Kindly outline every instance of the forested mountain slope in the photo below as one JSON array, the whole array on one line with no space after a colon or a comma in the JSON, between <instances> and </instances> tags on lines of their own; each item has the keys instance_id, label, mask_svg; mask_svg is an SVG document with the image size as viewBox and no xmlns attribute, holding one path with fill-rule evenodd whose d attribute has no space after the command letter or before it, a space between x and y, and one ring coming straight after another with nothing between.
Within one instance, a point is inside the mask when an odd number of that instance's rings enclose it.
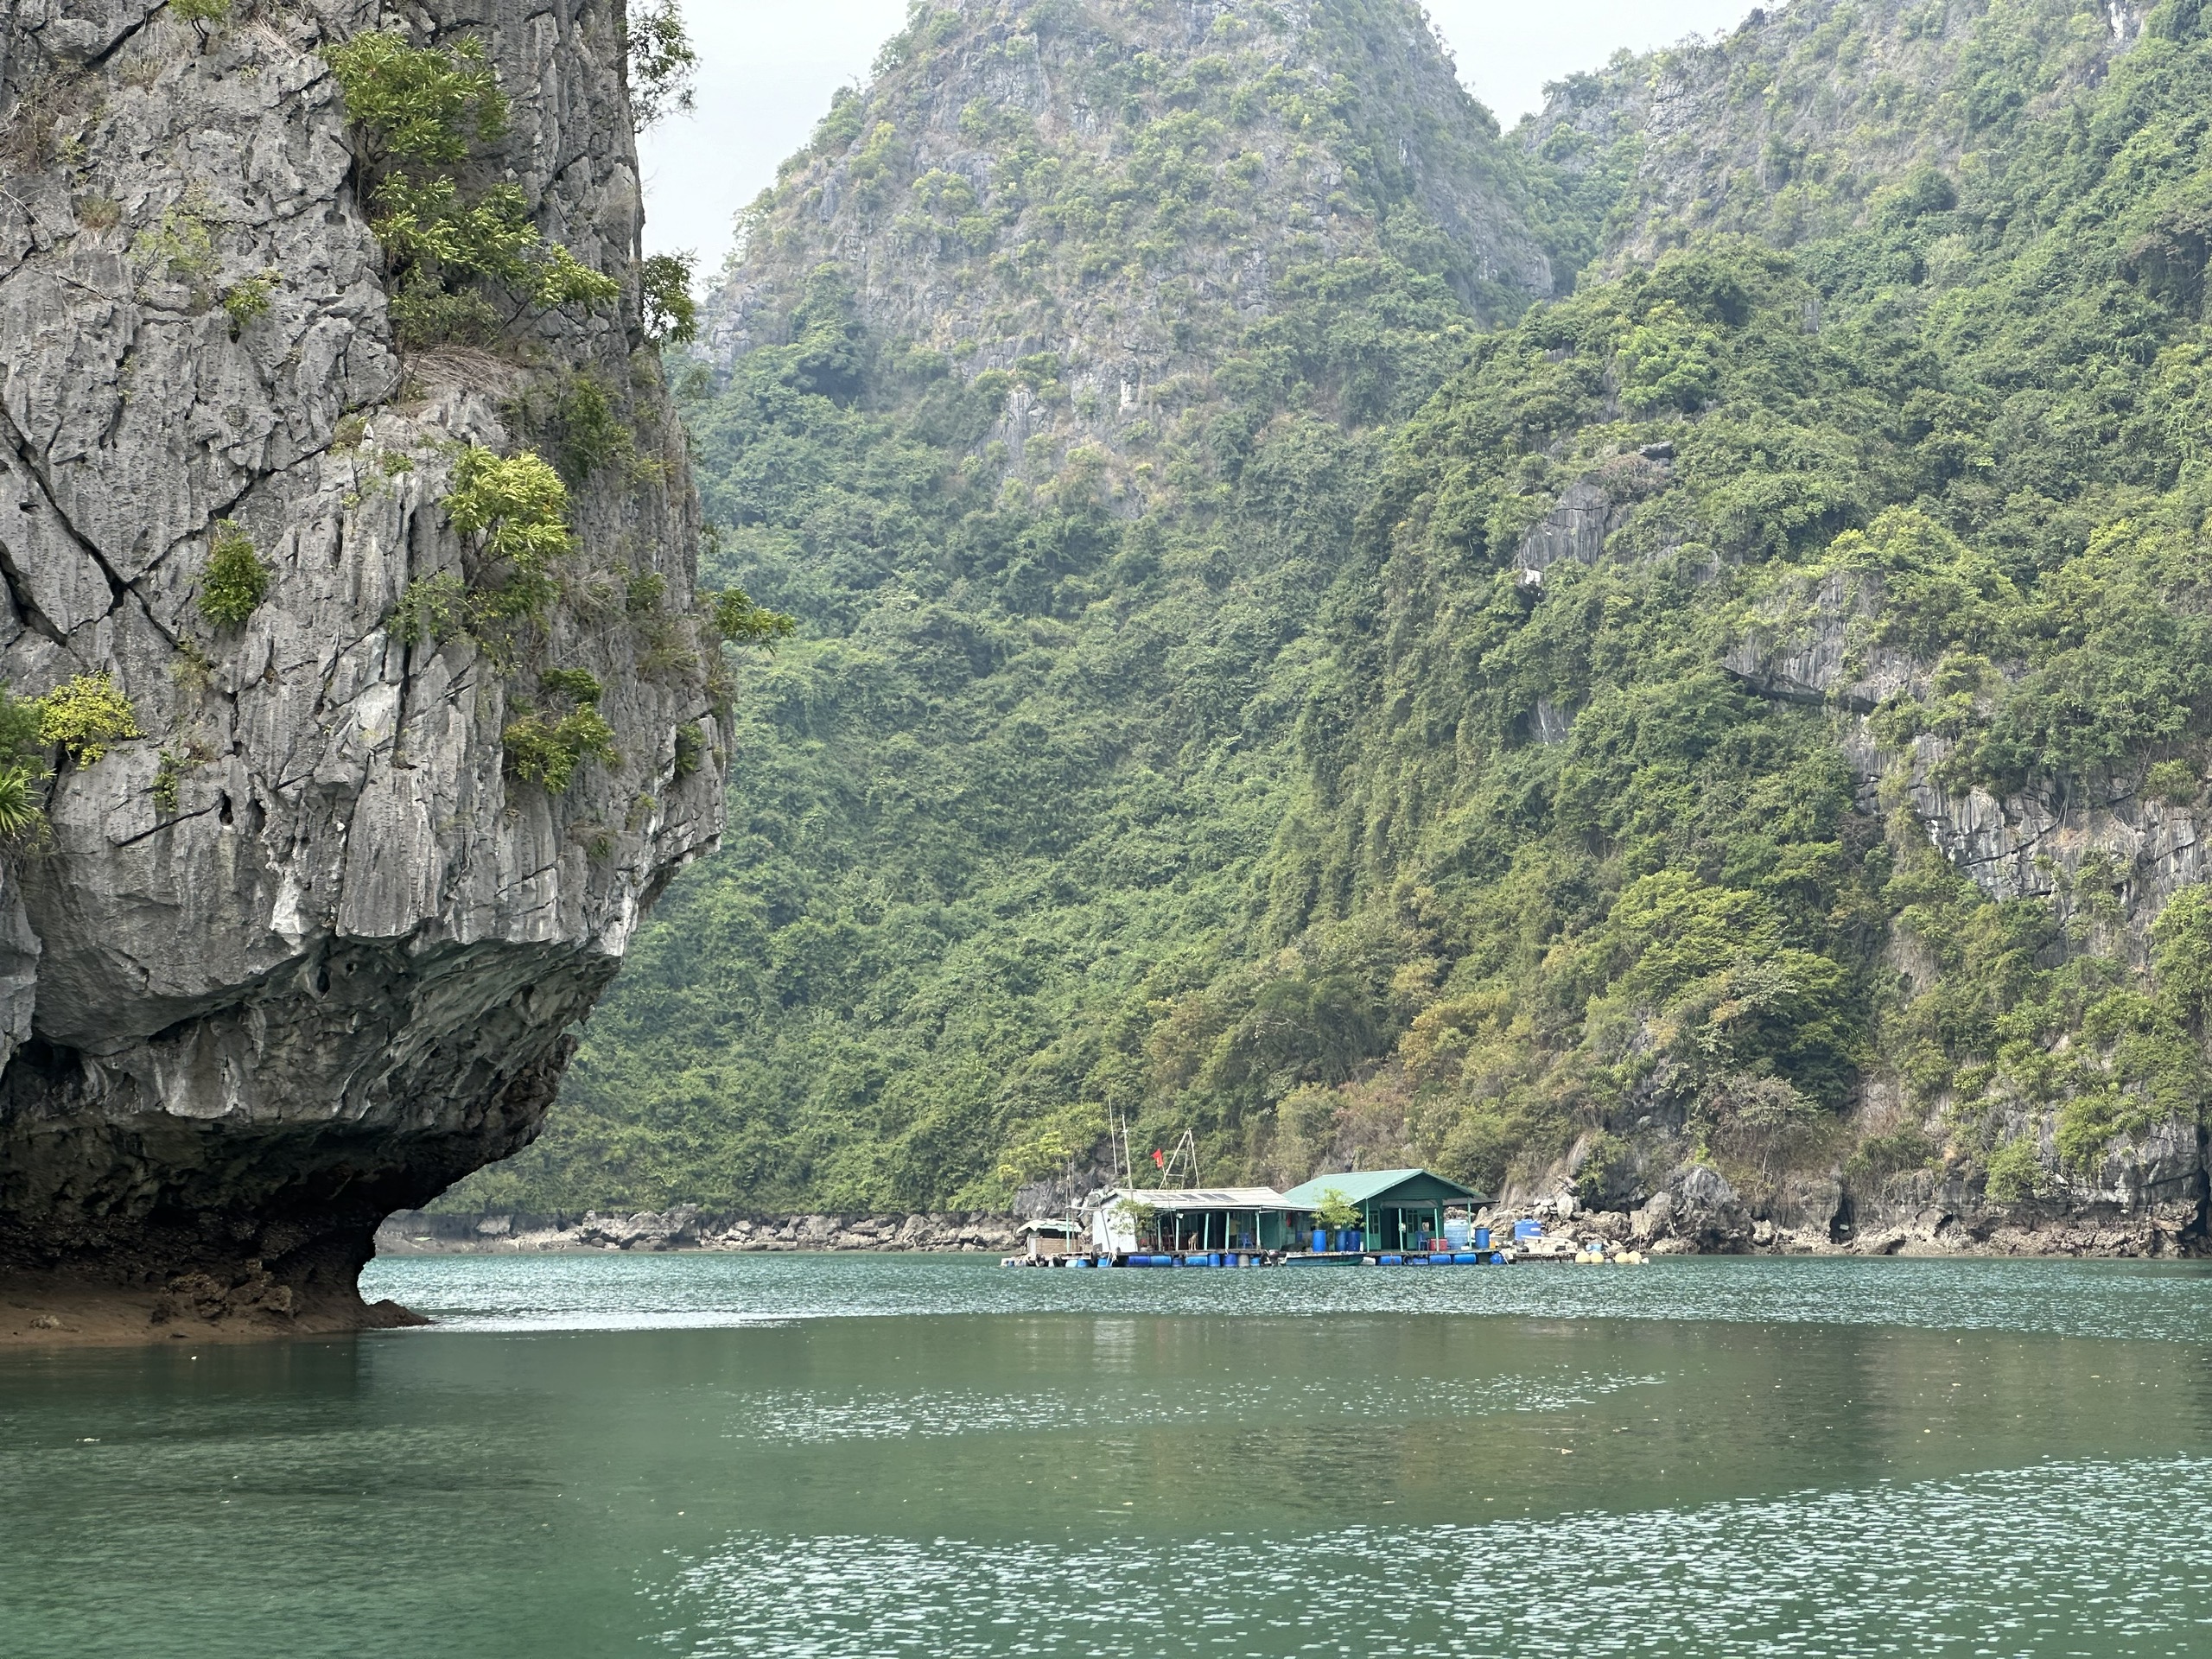
<instances>
[{"instance_id":1,"label":"forested mountain slope","mask_svg":"<svg viewBox=\"0 0 2212 1659\"><path fill-rule=\"evenodd\" d=\"M1877 195L1922 168L1948 188L1991 182L2030 127L2076 118L2081 98L2140 36L2149 6L2140 0L1801 0L1785 7L1755 10L1734 34L1637 57L1620 54L1605 71L1568 76L1524 138L1571 178L1601 168L1628 176L1605 232L1607 264L1617 270L1714 230L1754 234L1780 247L1796 247L1863 225Z\"/></svg>"},{"instance_id":2,"label":"forested mountain slope","mask_svg":"<svg viewBox=\"0 0 2212 1659\"><path fill-rule=\"evenodd\" d=\"M865 97L841 99L777 189L753 208L707 325L720 348L695 376L689 417L707 513L723 526L719 573L800 620L800 639L741 693L735 815L713 874L672 891L623 1001L587 1039L563 1132L459 1202L734 1201L855 1207L1004 1201L1013 1176L1063 1165L1103 1135L1106 1095L1134 1111L1147 1096L1141 1039L1149 1003L1206 981L1251 949L1256 873L1287 809L1314 617L1379 473L1382 438L1467 361L1488 320L1515 316L1595 244L1458 84L1417 9L1402 0L1332 0L1319 5L989 5L917 14Z\"/></svg>"},{"instance_id":3,"label":"forested mountain slope","mask_svg":"<svg viewBox=\"0 0 2212 1659\"><path fill-rule=\"evenodd\" d=\"M1485 320L1510 319L1571 274L1587 243L1560 248L1517 153L1460 86L1418 11L1402 0L1157 5L991 1L948 10L918 7L907 29L883 48L873 86L841 92L810 145L741 221L741 250L712 307L717 356L791 341L795 307L825 261L852 287L854 313L909 377L1009 375L1001 435L1015 448L1084 435L1106 439L1244 390L1213 380L1252 323L1290 308L1320 270L1384 256L1439 276Z\"/></svg>"},{"instance_id":4,"label":"forested mountain slope","mask_svg":"<svg viewBox=\"0 0 2212 1659\"><path fill-rule=\"evenodd\" d=\"M2210 907L2196 885L2212 683L2204 591L2202 344L2212 49L2193 5L2150 14L2028 4L1791 8L1700 59L1619 62L1533 126L1517 191L1533 234L1566 249L1611 212L1611 276L1484 332L1442 260L1338 257L1224 347L1211 406L1092 466L1028 475L983 413L963 431L931 423L995 387L956 360L928 379L831 270L814 276L779 343L739 355L692 421L728 569L807 628L743 704L733 855L678 889L588 1039L556 1133L485 1192L532 1203L690 1199L851 1206L988 1199L1091 1157L1111 1107L1163 1137L1195 1126L1214 1170L1292 1179L1336 1158L1419 1159L1487 1184L1569 1176L1593 1202L1634 1202L1688 1159L1712 1160L1774 1215L1819 1221L1894 1208L2197 1202ZM1688 162L1656 122L1667 87L1737 73L1784 90L1721 100ZM1732 166L1786 131L1827 162L1827 194ZM1866 66L1917 64L1916 104L1881 129ZM855 365L842 388L810 366L829 352Z\"/></svg>"}]
</instances>

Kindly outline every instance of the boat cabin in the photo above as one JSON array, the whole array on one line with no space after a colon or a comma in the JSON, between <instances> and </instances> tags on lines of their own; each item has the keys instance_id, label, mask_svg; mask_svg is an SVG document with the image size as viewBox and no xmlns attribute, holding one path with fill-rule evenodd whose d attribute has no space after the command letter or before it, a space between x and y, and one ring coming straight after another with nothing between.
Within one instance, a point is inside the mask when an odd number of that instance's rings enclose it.
<instances>
[{"instance_id":1,"label":"boat cabin","mask_svg":"<svg viewBox=\"0 0 2212 1659\"><path fill-rule=\"evenodd\" d=\"M1065 1220L1032 1220L1024 1223L1020 1230L1027 1237L1027 1254L1033 1261L1065 1257L1076 1249L1083 1231L1077 1223Z\"/></svg>"}]
</instances>

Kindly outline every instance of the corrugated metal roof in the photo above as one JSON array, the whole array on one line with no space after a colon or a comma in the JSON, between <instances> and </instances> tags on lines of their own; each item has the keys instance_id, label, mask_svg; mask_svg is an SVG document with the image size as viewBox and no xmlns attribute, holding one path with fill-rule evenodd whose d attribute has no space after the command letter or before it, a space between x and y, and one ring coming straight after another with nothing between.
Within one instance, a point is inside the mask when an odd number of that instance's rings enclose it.
<instances>
[{"instance_id":1,"label":"corrugated metal roof","mask_svg":"<svg viewBox=\"0 0 2212 1659\"><path fill-rule=\"evenodd\" d=\"M1349 1203L1362 1204L1388 1193L1392 1189L1419 1178L1436 1183L1465 1198L1479 1201L1481 1195L1472 1189L1421 1168L1348 1172L1317 1176L1282 1194L1284 1205L1293 1209L1309 1210L1321 1204L1324 1193L1333 1190Z\"/></svg>"},{"instance_id":2,"label":"corrugated metal roof","mask_svg":"<svg viewBox=\"0 0 2212 1659\"><path fill-rule=\"evenodd\" d=\"M1289 1208L1283 1195L1265 1186L1206 1189L1116 1189L1100 1196L1099 1206L1125 1199L1160 1211L1272 1211Z\"/></svg>"}]
</instances>

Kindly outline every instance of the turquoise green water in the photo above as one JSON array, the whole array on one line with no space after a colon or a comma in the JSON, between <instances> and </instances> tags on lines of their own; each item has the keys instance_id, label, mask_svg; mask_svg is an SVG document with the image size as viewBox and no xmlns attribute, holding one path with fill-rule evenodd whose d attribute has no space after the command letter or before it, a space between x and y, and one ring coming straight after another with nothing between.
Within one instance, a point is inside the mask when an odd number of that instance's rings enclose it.
<instances>
[{"instance_id":1,"label":"turquoise green water","mask_svg":"<svg viewBox=\"0 0 2212 1659\"><path fill-rule=\"evenodd\" d=\"M0 1655L56 1656L1143 1655L2212 1654L2212 1274L2184 1266L1880 1261L1666 1261L1645 1268L1027 1274L944 1257L588 1257L387 1261L371 1286L442 1319L437 1329L276 1347L162 1347L0 1357Z\"/></svg>"}]
</instances>

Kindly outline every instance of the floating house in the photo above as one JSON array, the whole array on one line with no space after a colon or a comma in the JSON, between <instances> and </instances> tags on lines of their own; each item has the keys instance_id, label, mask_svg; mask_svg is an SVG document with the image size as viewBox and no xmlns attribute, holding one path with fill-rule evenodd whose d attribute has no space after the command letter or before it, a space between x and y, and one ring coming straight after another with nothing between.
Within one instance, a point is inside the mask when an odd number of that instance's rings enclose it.
<instances>
[{"instance_id":1,"label":"floating house","mask_svg":"<svg viewBox=\"0 0 2212 1659\"><path fill-rule=\"evenodd\" d=\"M1153 1251L1173 1254L1248 1251L1263 1253L1305 1250L1312 1235L1313 1214L1332 1192L1359 1211L1362 1220L1358 1242L1337 1241L1337 1250L1396 1251L1421 1249L1443 1237L1445 1214L1450 1209L1471 1210L1486 1201L1477 1190L1420 1168L1319 1175L1285 1193L1264 1187L1152 1189L1116 1188L1095 1192L1085 1200L1089 1250L1109 1259Z\"/></svg>"},{"instance_id":2,"label":"floating house","mask_svg":"<svg viewBox=\"0 0 2212 1659\"><path fill-rule=\"evenodd\" d=\"M1281 1195L1280 1203L1304 1221L1325 1203L1332 1192L1362 1212L1360 1248L1369 1250L1399 1251L1425 1248L1427 1243L1441 1237L1446 1208L1472 1209L1486 1201L1475 1189L1421 1169L1395 1169L1319 1175Z\"/></svg>"},{"instance_id":3,"label":"floating house","mask_svg":"<svg viewBox=\"0 0 2212 1659\"><path fill-rule=\"evenodd\" d=\"M1103 1255L1116 1256L1155 1248L1165 1252L1278 1251L1295 1246L1289 1205L1284 1196L1267 1187L1204 1189L1111 1189L1090 1199L1092 1248Z\"/></svg>"}]
</instances>

